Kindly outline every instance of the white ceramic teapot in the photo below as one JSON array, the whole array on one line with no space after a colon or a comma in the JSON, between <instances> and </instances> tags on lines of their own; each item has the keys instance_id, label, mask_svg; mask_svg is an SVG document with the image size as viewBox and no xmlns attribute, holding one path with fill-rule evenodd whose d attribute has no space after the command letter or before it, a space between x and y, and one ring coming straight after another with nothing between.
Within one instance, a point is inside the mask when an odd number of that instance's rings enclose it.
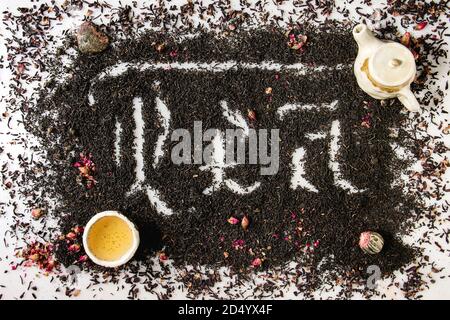
<instances>
[{"instance_id":1,"label":"white ceramic teapot","mask_svg":"<svg viewBox=\"0 0 450 320\"><path fill-rule=\"evenodd\" d=\"M367 93L371 96L377 99L398 98L405 107L410 111L417 112L420 108L419 103L410 89L410 85L415 78L416 70L416 66L414 57L410 50L402 44L391 41L383 41L376 38L371 32L365 24L359 24L353 28L353 35L358 45L358 54L354 66L354 72L359 86Z\"/></svg>"}]
</instances>

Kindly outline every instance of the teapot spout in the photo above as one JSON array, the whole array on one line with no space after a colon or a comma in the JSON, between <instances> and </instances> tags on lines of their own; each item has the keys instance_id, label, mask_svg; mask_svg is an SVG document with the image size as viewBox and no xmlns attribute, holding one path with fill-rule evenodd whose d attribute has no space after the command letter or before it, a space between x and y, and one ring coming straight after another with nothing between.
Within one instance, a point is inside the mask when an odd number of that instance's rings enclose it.
<instances>
[{"instance_id":1,"label":"teapot spout","mask_svg":"<svg viewBox=\"0 0 450 320\"><path fill-rule=\"evenodd\" d=\"M398 98L403 105L410 111L413 112L417 112L420 110L420 106L416 98L412 92L411 91L409 87L403 89L399 91L398 96Z\"/></svg>"},{"instance_id":2,"label":"teapot spout","mask_svg":"<svg viewBox=\"0 0 450 320\"><path fill-rule=\"evenodd\" d=\"M357 43L360 51L365 51L369 52L377 47L381 44L382 44L382 41L376 38L365 24L357 24L353 29L353 36Z\"/></svg>"}]
</instances>

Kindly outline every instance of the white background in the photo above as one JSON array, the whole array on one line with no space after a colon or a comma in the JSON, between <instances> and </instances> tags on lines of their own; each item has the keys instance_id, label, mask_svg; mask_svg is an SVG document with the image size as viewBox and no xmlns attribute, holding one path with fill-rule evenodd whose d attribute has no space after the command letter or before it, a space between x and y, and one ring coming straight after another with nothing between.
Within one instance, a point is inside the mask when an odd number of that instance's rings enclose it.
<instances>
[{"instance_id":1,"label":"white background","mask_svg":"<svg viewBox=\"0 0 450 320\"><path fill-rule=\"evenodd\" d=\"M39 298L52 299L61 299L66 298L63 287L57 280L50 284L50 278L43 275L37 269L31 268L26 269L20 268L16 271L11 271L10 262L14 260L15 247L19 242L8 235L4 238L8 246L4 245L3 239L0 239L0 287L0 294L9 299L17 298L25 292L24 299L32 299L31 293L25 291L31 280L38 288L36 294ZM82 290L77 299L90 298L96 294L96 298L107 298L122 299L127 297L128 290L116 291L116 285L108 284L103 284L88 290L84 289L89 283L88 275L82 275L75 287ZM6 156L7 152L16 155L26 152L19 146L14 145L14 137L8 134L7 122L4 118L0 123L0 145L6 149L0 156L0 164L7 163L7 169L14 170L17 166L17 162L9 160ZM436 275L434 284L429 283L429 289L424 291L424 298L450 299L450 278L439 279ZM60 34L62 30L67 29L75 30L82 20L84 12L80 12L50 31L56 35ZM427 250L432 260L436 262L437 267L450 266L450 258L448 253L440 254L432 244ZM36 2L26 1L0 0L0 12L7 10L13 11L19 6L26 6L30 4L36 4ZM9 71L5 69L0 69L0 97L8 96L8 86L10 75ZM4 233L12 222L10 208L7 208L6 212L0 217L0 237L3 237ZM14 133L25 135L23 128L16 121L20 119L16 114L11 122L14 127ZM3 37L7 32L1 24L0 29L0 55L6 55ZM402 298L401 294L394 288L382 290L390 298ZM442 221L437 222L442 230L449 228L450 224L447 215L443 215ZM416 234L403 240L411 244L420 236L424 229L419 227ZM9 194L0 188L0 196L1 202L8 202ZM150 299L155 299L155 295L145 294L142 289L139 298ZM333 297L332 293L315 294L317 298ZM276 7L270 2L266 10L276 13ZM440 74L445 74L449 66L444 64L440 67ZM287 298L295 298L292 294L292 288L285 290ZM0 102L0 112L4 112L6 105L3 98ZM176 298L183 298L186 294L178 291L175 295ZM56 287L62 287L61 293L55 293ZM447 95L445 103L448 109L449 101L449 95ZM403 275L398 274L399 283L404 279ZM431 132L438 133L434 127L430 124ZM446 137L446 146L450 145L449 136ZM445 181L449 182L449 173L447 172ZM28 208L22 207L18 209L27 212ZM119 1L110 0L109 3L115 4ZM373 8L366 8L367 12L372 12ZM352 19L358 19L358 15L354 14ZM39 224L34 223L35 227L39 229ZM387 284L382 282L380 288ZM285 6L289 7L289 0ZM353 298L360 298L356 294ZM128 2L122 1L122 5ZM144 1L138 1L140 5ZM424 110L425 116L428 111ZM448 194L446 199L450 200ZM185 1L176 1L182 3Z\"/></svg>"}]
</instances>

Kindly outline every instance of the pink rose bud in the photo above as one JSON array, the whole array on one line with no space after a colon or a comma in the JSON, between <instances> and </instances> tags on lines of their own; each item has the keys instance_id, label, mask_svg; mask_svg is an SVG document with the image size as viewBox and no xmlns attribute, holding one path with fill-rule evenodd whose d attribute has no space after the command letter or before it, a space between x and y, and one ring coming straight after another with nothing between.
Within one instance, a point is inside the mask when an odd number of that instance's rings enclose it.
<instances>
[{"instance_id":1,"label":"pink rose bud","mask_svg":"<svg viewBox=\"0 0 450 320\"><path fill-rule=\"evenodd\" d=\"M241 227L245 230L247 230L249 226L250 223L248 218L246 217L248 216L244 216L241 222Z\"/></svg>"},{"instance_id":2,"label":"pink rose bud","mask_svg":"<svg viewBox=\"0 0 450 320\"><path fill-rule=\"evenodd\" d=\"M259 258L255 258L252 262L252 266L255 268L260 267L262 263L262 260Z\"/></svg>"},{"instance_id":3,"label":"pink rose bud","mask_svg":"<svg viewBox=\"0 0 450 320\"><path fill-rule=\"evenodd\" d=\"M74 240L78 237L77 236L74 232L70 232L66 235L66 239L73 240Z\"/></svg>"},{"instance_id":4,"label":"pink rose bud","mask_svg":"<svg viewBox=\"0 0 450 320\"><path fill-rule=\"evenodd\" d=\"M426 21L421 21L423 22L419 22L415 27L416 30L422 30L427 26L428 22Z\"/></svg>"},{"instance_id":5,"label":"pink rose bud","mask_svg":"<svg viewBox=\"0 0 450 320\"><path fill-rule=\"evenodd\" d=\"M384 244L384 240L383 238L379 233L371 231L367 231L360 234L359 245L362 250L367 253L371 254L375 254L380 253L382 249Z\"/></svg>"},{"instance_id":6,"label":"pink rose bud","mask_svg":"<svg viewBox=\"0 0 450 320\"><path fill-rule=\"evenodd\" d=\"M239 223L239 219L238 219L234 217L230 217L227 221L231 224L234 225L238 223Z\"/></svg>"},{"instance_id":7,"label":"pink rose bud","mask_svg":"<svg viewBox=\"0 0 450 320\"><path fill-rule=\"evenodd\" d=\"M81 248L79 244L73 244L69 246L68 249L71 252L78 252L80 249Z\"/></svg>"},{"instance_id":8,"label":"pink rose bud","mask_svg":"<svg viewBox=\"0 0 450 320\"><path fill-rule=\"evenodd\" d=\"M35 219L39 219L44 213L45 212L41 209L38 208L31 210L31 216Z\"/></svg>"}]
</instances>

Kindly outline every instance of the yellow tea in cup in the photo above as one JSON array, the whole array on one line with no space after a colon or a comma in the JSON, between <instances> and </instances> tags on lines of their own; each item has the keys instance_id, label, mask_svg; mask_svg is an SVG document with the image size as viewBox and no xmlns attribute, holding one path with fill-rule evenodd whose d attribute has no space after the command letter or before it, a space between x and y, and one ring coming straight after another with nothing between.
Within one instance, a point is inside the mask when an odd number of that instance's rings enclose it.
<instances>
[{"instance_id":1,"label":"yellow tea in cup","mask_svg":"<svg viewBox=\"0 0 450 320\"><path fill-rule=\"evenodd\" d=\"M104 216L94 222L88 231L87 238L87 245L90 252L98 259L104 261L116 261L120 259L129 252L133 245L134 241L133 232L128 222L120 217L112 215L113 216Z\"/></svg>"}]
</instances>

